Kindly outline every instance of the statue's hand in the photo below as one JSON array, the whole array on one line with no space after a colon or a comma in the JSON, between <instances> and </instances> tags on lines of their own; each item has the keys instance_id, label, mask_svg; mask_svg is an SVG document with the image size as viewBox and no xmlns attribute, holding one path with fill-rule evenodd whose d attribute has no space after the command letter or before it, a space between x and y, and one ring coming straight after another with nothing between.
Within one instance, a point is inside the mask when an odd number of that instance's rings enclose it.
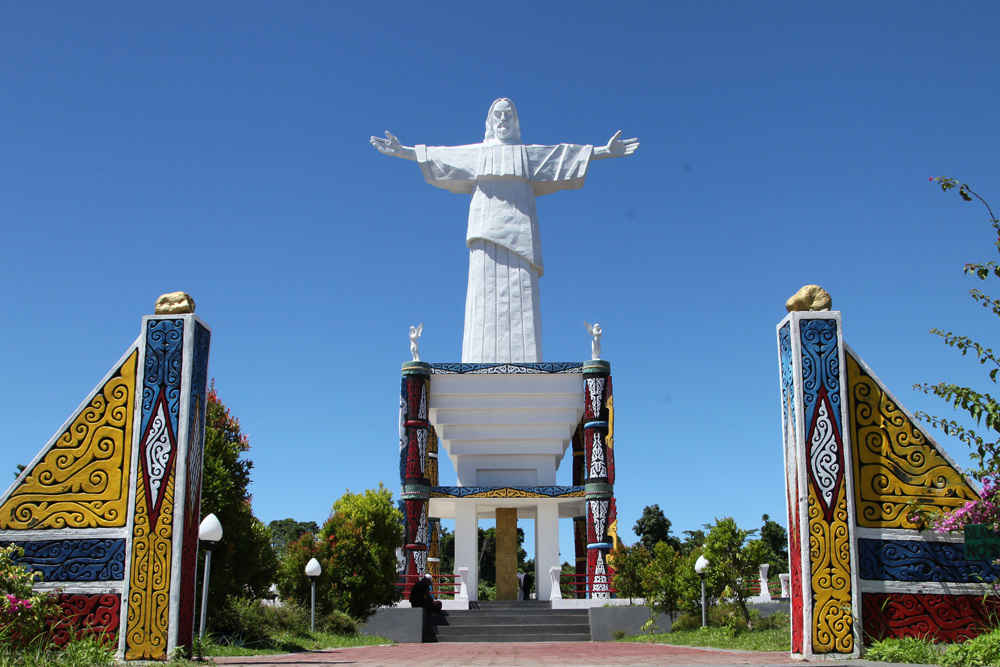
<instances>
[{"instance_id":1,"label":"statue's hand","mask_svg":"<svg viewBox=\"0 0 1000 667\"><path fill-rule=\"evenodd\" d=\"M619 130L609 141L604 150L605 150L608 157L617 157L631 155L639 146L639 142L637 138L623 140L619 139L623 131Z\"/></svg>"},{"instance_id":2,"label":"statue's hand","mask_svg":"<svg viewBox=\"0 0 1000 667\"><path fill-rule=\"evenodd\" d=\"M385 131L386 138L372 136L370 140L371 144L381 152L388 155L399 156L402 151L403 146L397 137L390 132Z\"/></svg>"}]
</instances>

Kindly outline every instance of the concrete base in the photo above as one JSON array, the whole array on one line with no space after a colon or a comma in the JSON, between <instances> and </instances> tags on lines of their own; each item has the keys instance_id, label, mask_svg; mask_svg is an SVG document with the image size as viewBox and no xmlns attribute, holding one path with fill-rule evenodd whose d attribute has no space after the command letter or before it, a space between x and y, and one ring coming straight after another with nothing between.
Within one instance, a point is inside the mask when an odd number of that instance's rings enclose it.
<instances>
[{"instance_id":1,"label":"concrete base","mask_svg":"<svg viewBox=\"0 0 1000 667\"><path fill-rule=\"evenodd\" d=\"M423 631L425 620L425 609L412 609L407 602L407 608L391 607L381 608L363 625L359 629L359 634L387 638L399 643L421 643L423 639Z\"/></svg>"},{"instance_id":2,"label":"concrete base","mask_svg":"<svg viewBox=\"0 0 1000 667\"><path fill-rule=\"evenodd\" d=\"M468 610L470 607L468 599L444 599L438 598L438 600L442 602L442 610ZM403 600L395 604L394 609L410 609L412 608L408 600Z\"/></svg>"},{"instance_id":3,"label":"concrete base","mask_svg":"<svg viewBox=\"0 0 1000 667\"><path fill-rule=\"evenodd\" d=\"M642 634L642 626L650 619L650 609L645 606L625 606L593 607L588 610L592 641L611 641L616 638L613 633L624 632L624 636ZM659 632L669 632L672 627L672 620L668 614L658 614L655 620Z\"/></svg>"}]
</instances>

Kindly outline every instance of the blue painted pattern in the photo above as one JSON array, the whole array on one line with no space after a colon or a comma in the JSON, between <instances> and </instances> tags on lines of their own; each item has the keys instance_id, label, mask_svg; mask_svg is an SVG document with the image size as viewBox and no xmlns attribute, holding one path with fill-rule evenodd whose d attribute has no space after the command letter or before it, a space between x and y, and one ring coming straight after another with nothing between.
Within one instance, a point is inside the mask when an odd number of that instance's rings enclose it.
<instances>
[{"instance_id":1,"label":"blue painted pattern","mask_svg":"<svg viewBox=\"0 0 1000 667\"><path fill-rule=\"evenodd\" d=\"M821 386L825 388L832 410L831 418L835 421L838 433L843 433L843 426L841 420L841 401L839 379L839 366L837 321L830 319L804 319L800 323L802 350L803 400L805 411L805 424L812 424Z\"/></svg>"},{"instance_id":2,"label":"blue painted pattern","mask_svg":"<svg viewBox=\"0 0 1000 667\"><path fill-rule=\"evenodd\" d=\"M430 364L432 374L553 374L582 373L583 362L544 362L542 363L442 363Z\"/></svg>"},{"instance_id":3,"label":"blue painted pattern","mask_svg":"<svg viewBox=\"0 0 1000 667\"><path fill-rule=\"evenodd\" d=\"M1000 572L986 560L965 560L964 544L907 540L859 539L859 562L861 578L869 580L917 582L951 582L962 583L993 582Z\"/></svg>"},{"instance_id":4,"label":"blue painted pattern","mask_svg":"<svg viewBox=\"0 0 1000 667\"><path fill-rule=\"evenodd\" d=\"M182 367L182 352L184 319L150 319L147 326L145 359L143 372L142 419L140 433L146 433L148 422L152 417L155 405L161 392L164 392L173 434L178 432L179 403L181 390L180 386Z\"/></svg>"},{"instance_id":5,"label":"blue painted pattern","mask_svg":"<svg viewBox=\"0 0 1000 667\"><path fill-rule=\"evenodd\" d=\"M43 582L76 582L121 581L124 577L125 538L115 539L75 539L13 542L24 549L24 556L17 561L43 574Z\"/></svg>"},{"instance_id":6,"label":"blue painted pattern","mask_svg":"<svg viewBox=\"0 0 1000 667\"><path fill-rule=\"evenodd\" d=\"M793 375L790 333L790 324L785 324L779 331L779 339L781 374L782 390L782 406L784 426L786 433L795 427L794 421L795 417L794 408L794 402L790 402L794 388L793 383L794 379ZM787 413L790 406L791 414Z\"/></svg>"}]
</instances>

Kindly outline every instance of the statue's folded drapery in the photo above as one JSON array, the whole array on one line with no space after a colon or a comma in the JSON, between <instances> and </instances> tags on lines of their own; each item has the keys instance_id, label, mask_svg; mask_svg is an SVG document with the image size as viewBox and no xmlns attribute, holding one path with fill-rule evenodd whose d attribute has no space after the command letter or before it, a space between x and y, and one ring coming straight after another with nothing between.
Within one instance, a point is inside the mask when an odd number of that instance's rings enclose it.
<instances>
[{"instance_id":1,"label":"statue's folded drapery","mask_svg":"<svg viewBox=\"0 0 1000 667\"><path fill-rule=\"evenodd\" d=\"M417 160L428 183L452 192L472 195L467 232L467 244L470 249L470 267L462 361L468 363L510 362L541 362L541 334L538 279L544 272L535 197L583 186L594 147L568 144L549 146L510 144L473 144L453 147L415 146Z\"/></svg>"}]
</instances>

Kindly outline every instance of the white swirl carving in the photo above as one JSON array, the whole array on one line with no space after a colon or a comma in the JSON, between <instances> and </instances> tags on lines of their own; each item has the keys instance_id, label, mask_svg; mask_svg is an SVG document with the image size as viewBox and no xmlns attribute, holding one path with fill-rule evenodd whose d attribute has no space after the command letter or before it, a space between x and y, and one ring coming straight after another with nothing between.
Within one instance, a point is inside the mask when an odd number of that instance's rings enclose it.
<instances>
[{"instance_id":1,"label":"white swirl carving","mask_svg":"<svg viewBox=\"0 0 1000 667\"><path fill-rule=\"evenodd\" d=\"M156 507L162 490L162 486L172 451L173 446L169 436L167 418L163 411L163 402L157 404L157 408L150 423L149 434L143 447L146 469L149 477L151 506Z\"/></svg>"},{"instance_id":2,"label":"white swirl carving","mask_svg":"<svg viewBox=\"0 0 1000 667\"><path fill-rule=\"evenodd\" d=\"M833 497L840 472L840 464L838 446L834 431L834 426L830 418L828 404L823 400L817 408L817 416L813 431L810 438L810 461L813 477L825 506L830 507L833 501Z\"/></svg>"},{"instance_id":3,"label":"white swirl carving","mask_svg":"<svg viewBox=\"0 0 1000 667\"><path fill-rule=\"evenodd\" d=\"M605 378L588 378L587 383L588 392L592 413L595 417L599 417L603 397L605 382Z\"/></svg>"},{"instance_id":4,"label":"white swirl carving","mask_svg":"<svg viewBox=\"0 0 1000 667\"><path fill-rule=\"evenodd\" d=\"M400 452L404 451L406 447L405 415L407 408L407 402L405 398L401 396L400 401L399 424L399 446Z\"/></svg>"},{"instance_id":5,"label":"white swirl carving","mask_svg":"<svg viewBox=\"0 0 1000 667\"><path fill-rule=\"evenodd\" d=\"M589 477L594 478L602 478L607 477L607 470L604 452L604 446L600 433L595 431L593 434L593 438L591 450L591 460L590 464Z\"/></svg>"},{"instance_id":6,"label":"white swirl carving","mask_svg":"<svg viewBox=\"0 0 1000 667\"><path fill-rule=\"evenodd\" d=\"M426 455L428 438L428 430L421 428L416 431L418 445L419 457L421 472L425 472Z\"/></svg>"},{"instance_id":7,"label":"white swirl carving","mask_svg":"<svg viewBox=\"0 0 1000 667\"><path fill-rule=\"evenodd\" d=\"M595 501L589 501L591 515L597 539L604 541L606 534L606 521L609 502L605 500L597 500Z\"/></svg>"},{"instance_id":8,"label":"white swirl carving","mask_svg":"<svg viewBox=\"0 0 1000 667\"><path fill-rule=\"evenodd\" d=\"M607 574L605 566L604 558L602 553L598 553L595 566L593 578L592 593L592 598L609 598L609 590Z\"/></svg>"}]
</instances>

